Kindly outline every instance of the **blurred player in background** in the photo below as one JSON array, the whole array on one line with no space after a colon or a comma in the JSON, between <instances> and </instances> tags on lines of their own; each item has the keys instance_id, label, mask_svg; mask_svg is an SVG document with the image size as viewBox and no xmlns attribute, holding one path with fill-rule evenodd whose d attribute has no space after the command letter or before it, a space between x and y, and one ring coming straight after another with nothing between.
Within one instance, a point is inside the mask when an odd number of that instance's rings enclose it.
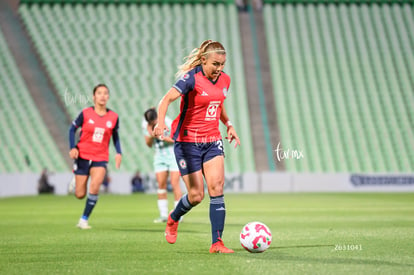
<instances>
[{"instance_id":1,"label":"blurred player in background","mask_svg":"<svg viewBox=\"0 0 414 275\"><path fill-rule=\"evenodd\" d=\"M98 196L101 185L103 183L109 158L109 144L111 135L116 149L115 164L118 170L122 160L122 155L119 134L118 135L119 121L118 114L107 108L106 106L109 99L109 88L104 84L99 84L93 88L93 100L95 105L84 109L72 123L69 133L70 152L69 153L70 157L75 160L74 166L75 182L75 194L77 198L81 199L85 197L88 189L86 185L90 176L89 190L84 211L77 225L80 229L90 229L88 220L98 200ZM75 134L78 127L82 127L79 142L75 145Z\"/></svg>"},{"instance_id":2,"label":"blurred player in background","mask_svg":"<svg viewBox=\"0 0 414 275\"><path fill-rule=\"evenodd\" d=\"M180 184L180 174L175 160L173 146L174 141L168 134L162 139L153 137L153 130L158 121L157 113L155 108L149 108L144 114L144 119L142 122L142 127L146 143L148 147L155 147L154 162L154 169L158 186L157 195L158 193L158 207L160 214L159 218L155 219L153 223L158 223L167 222L168 216L168 208L167 187L168 175L170 175L170 182L173 190L175 202L174 207L176 206L182 195ZM165 119L167 125L171 126L171 120L167 116Z\"/></svg>"},{"instance_id":3,"label":"blurred player in background","mask_svg":"<svg viewBox=\"0 0 414 275\"><path fill-rule=\"evenodd\" d=\"M169 104L181 97L180 113L174 121L172 127L172 134L175 141L174 149L177 162L182 176L187 186L188 194L182 197L174 211L169 215L165 232L166 240L170 243L176 243L178 225L180 217L185 214L204 199L204 188L203 175L206 182L210 199L210 218L212 234L212 244L210 248L210 253L233 253L234 251L224 246L222 239L222 235L224 228L226 212L223 193L224 181L224 155L222 138L219 129L219 120L227 126L227 138L230 143L235 139L235 147L240 144L239 138L228 117L223 103L230 85L230 77L222 71L226 61L226 52L222 44L215 41L208 40L203 42L199 48L194 49L186 59L185 63L179 67L177 74L178 80L160 101L158 108L158 123L154 129L154 135L162 139L164 132L168 128L165 122L165 117Z\"/></svg>"}]
</instances>

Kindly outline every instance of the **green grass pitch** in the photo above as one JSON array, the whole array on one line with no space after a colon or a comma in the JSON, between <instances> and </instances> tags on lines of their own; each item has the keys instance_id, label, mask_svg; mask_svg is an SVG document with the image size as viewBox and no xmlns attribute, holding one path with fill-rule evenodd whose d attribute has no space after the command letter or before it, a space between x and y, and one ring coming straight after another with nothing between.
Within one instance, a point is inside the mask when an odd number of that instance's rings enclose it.
<instances>
[{"instance_id":1,"label":"green grass pitch","mask_svg":"<svg viewBox=\"0 0 414 275\"><path fill-rule=\"evenodd\" d=\"M211 239L208 211L208 198L186 215L179 227L177 243L172 245L165 241L163 232L166 225L151 223L158 213L155 195L102 195L90 219L91 230L80 230L75 227L86 200L78 200L71 196L46 196L6 198L0 199L0 274L414 274L414 193L381 193L299 194L229 194L225 195L227 212L226 225L223 238L226 245L235 250L235 254L209 254ZM271 229L273 237L271 247L263 253L252 254L244 250L239 244L239 234L243 225L254 220L264 222Z\"/></svg>"}]
</instances>

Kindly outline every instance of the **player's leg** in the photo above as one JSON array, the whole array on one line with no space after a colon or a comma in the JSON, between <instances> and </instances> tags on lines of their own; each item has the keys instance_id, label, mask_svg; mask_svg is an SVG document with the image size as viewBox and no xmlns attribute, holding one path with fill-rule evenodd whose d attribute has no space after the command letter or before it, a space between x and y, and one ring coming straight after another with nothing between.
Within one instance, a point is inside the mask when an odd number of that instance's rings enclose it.
<instances>
[{"instance_id":1,"label":"player's leg","mask_svg":"<svg viewBox=\"0 0 414 275\"><path fill-rule=\"evenodd\" d=\"M173 220L178 221L180 217L189 211L203 200L204 196L204 185L202 171L202 163L200 150L202 149L196 143L184 143L176 142L174 145L174 152L181 175L187 187L187 195L182 196L175 209L170 215Z\"/></svg>"},{"instance_id":2,"label":"player's leg","mask_svg":"<svg viewBox=\"0 0 414 275\"><path fill-rule=\"evenodd\" d=\"M180 199L175 209L169 215L165 232L167 242L171 243L175 243L177 236L177 230L180 217L187 213L189 211L195 206L201 202L204 196L204 185L203 180L200 154L198 146L192 143L182 143L176 142L174 145L174 150L176 159L179 166L180 172L187 187L188 193Z\"/></svg>"},{"instance_id":3,"label":"player's leg","mask_svg":"<svg viewBox=\"0 0 414 275\"><path fill-rule=\"evenodd\" d=\"M180 172L176 162L174 153L172 153L168 158L168 171L169 169L170 180L174 195L174 210L182 196L182 191L180 185Z\"/></svg>"},{"instance_id":4,"label":"player's leg","mask_svg":"<svg viewBox=\"0 0 414 275\"><path fill-rule=\"evenodd\" d=\"M99 162L94 164L98 166L92 166L90 169L90 182L89 191L82 216L79 222L80 225L84 227L78 226L83 229L87 229L91 228L88 223L88 220L93 210L97 203L99 196L99 192L100 188L105 176L106 170L106 165L103 161L101 167Z\"/></svg>"},{"instance_id":5,"label":"player's leg","mask_svg":"<svg viewBox=\"0 0 414 275\"><path fill-rule=\"evenodd\" d=\"M87 185L89 177L90 166L91 162L90 161L79 158L75 160L74 167L73 171L75 175L75 196L79 199L83 199L86 195L87 189ZM82 229L90 229L90 225L89 227L88 222L89 221L82 219L82 216L76 226Z\"/></svg>"},{"instance_id":6,"label":"player's leg","mask_svg":"<svg viewBox=\"0 0 414 275\"><path fill-rule=\"evenodd\" d=\"M204 196L204 186L202 174L201 170L197 171L182 177L187 187L188 193L181 198L178 203L176 207L170 214L168 218L165 234L167 242L172 244L176 242L178 225L180 218L188 212L195 206L201 202Z\"/></svg>"},{"instance_id":7,"label":"player's leg","mask_svg":"<svg viewBox=\"0 0 414 275\"><path fill-rule=\"evenodd\" d=\"M206 158L203 164L203 170L210 199L210 210L209 208L212 237L212 245L210 249L210 253L233 253L234 251L225 247L222 241L222 235L224 228L226 212L223 189L224 189L224 159L221 140L216 143L211 145L206 154Z\"/></svg>"},{"instance_id":8,"label":"player's leg","mask_svg":"<svg viewBox=\"0 0 414 275\"><path fill-rule=\"evenodd\" d=\"M170 180L174 195L174 207L175 209L179 201L182 196L182 191L180 185L180 175L179 171L171 171L169 172L170 176Z\"/></svg>"},{"instance_id":9,"label":"player's leg","mask_svg":"<svg viewBox=\"0 0 414 275\"><path fill-rule=\"evenodd\" d=\"M192 208L197 205L203 200L204 196L204 185L203 178L201 170L182 176L182 177L187 187L187 194L183 196L179 201L174 211L170 215L173 220L177 221Z\"/></svg>"},{"instance_id":10,"label":"player's leg","mask_svg":"<svg viewBox=\"0 0 414 275\"><path fill-rule=\"evenodd\" d=\"M85 197L87 190L87 185L89 177L89 171L90 167L89 166L90 164L88 160L84 160L84 159L79 158L75 160L74 164L73 171L75 175L75 196L79 199L81 199Z\"/></svg>"},{"instance_id":11,"label":"player's leg","mask_svg":"<svg viewBox=\"0 0 414 275\"><path fill-rule=\"evenodd\" d=\"M78 199L82 199L85 197L87 190L87 184L89 177L89 175L75 175L75 195Z\"/></svg>"},{"instance_id":12,"label":"player's leg","mask_svg":"<svg viewBox=\"0 0 414 275\"><path fill-rule=\"evenodd\" d=\"M212 243L216 243L219 238L221 238L224 227L225 216L226 212L225 209L223 192L224 180L224 160L223 156L216 156L216 157L208 161L203 164L203 168L209 195L210 197L210 218L212 229Z\"/></svg>"},{"instance_id":13,"label":"player's leg","mask_svg":"<svg viewBox=\"0 0 414 275\"><path fill-rule=\"evenodd\" d=\"M179 201L175 209L171 212L170 217L175 221L179 221L180 217L184 215L203 200L204 196L204 184L201 170L200 170L193 173L183 176L183 179L187 187L187 194L183 196Z\"/></svg>"},{"instance_id":14,"label":"player's leg","mask_svg":"<svg viewBox=\"0 0 414 275\"><path fill-rule=\"evenodd\" d=\"M224 160L223 156L216 156L216 157L204 163L203 168L207 186L210 197L210 210L209 208L211 226L212 238L212 244L210 249L210 253L233 253L234 251L224 246L222 239L225 221L226 211L224 200L223 190L224 184Z\"/></svg>"},{"instance_id":15,"label":"player's leg","mask_svg":"<svg viewBox=\"0 0 414 275\"><path fill-rule=\"evenodd\" d=\"M160 171L156 172L156 179L158 184L158 188L157 192L158 198L157 203L160 215L159 218L155 219L154 222L157 223L166 222L168 217L168 206L167 189L168 171L164 170L166 171Z\"/></svg>"}]
</instances>

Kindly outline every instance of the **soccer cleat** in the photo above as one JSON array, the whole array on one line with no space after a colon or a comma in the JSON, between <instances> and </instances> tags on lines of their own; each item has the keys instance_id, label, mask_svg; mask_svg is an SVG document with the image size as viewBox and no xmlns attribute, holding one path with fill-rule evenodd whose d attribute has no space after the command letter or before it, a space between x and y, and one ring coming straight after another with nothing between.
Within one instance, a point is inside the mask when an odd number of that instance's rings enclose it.
<instances>
[{"instance_id":1,"label":"soccer cleat","mask_svg":"<svg viewBox=\"0 0 414 275\"><path fill-rule=\"evenodd\" d=\"M156 219L155 218L153 222L156 223L163 223L167 222L168 218L166 217L160 217Z\"/></svg>"},{"instance_id":2,"label":"soccer cleat","mask_svg":"<svg viewBox=\"0 0 414 275\"><path fill-rule=\"evenodd\" d=\"M173 244L176 242L177 236L177 230L179 222L180 221L174 221L171 217L171 213L173 212L170 212L166 226L165 232L165 236L168 243Z\"/></svg>"},{"instance_id":3,"label":"soccer cleat","mask_svg":"<svg viewBox=\"0 0 414 275\"><path fill-rule=\"evenodd\" d=\"M228 248L224 246L223 242L220 237L219 239L218 237L218 241L211 245L209 252L212 253L234 253L234 251L233 250Z\"/></svg>"},{"instance_id":4,"label":"soccer cleat","mask_svg":"<svg viewBox=\"0 0 414 275\"><path fill-rule=\"evenodd\" d=\"M81 229L90 229L93 227L89 226L88 221L81 218L76 226Z\"/></svg>"}]
</instances>

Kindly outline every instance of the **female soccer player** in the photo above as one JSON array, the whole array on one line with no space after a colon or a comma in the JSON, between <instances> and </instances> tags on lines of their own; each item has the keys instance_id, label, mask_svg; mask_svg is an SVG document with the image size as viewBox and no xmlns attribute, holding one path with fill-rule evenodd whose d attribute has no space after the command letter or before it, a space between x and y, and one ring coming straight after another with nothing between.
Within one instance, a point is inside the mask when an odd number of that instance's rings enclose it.
<instances>
[{"instance_id":1,"label":"female soccer player","mask_svg":"<svg viewBox=\"0 0 414 275\"><path fill-rule=\"evenodd\" d=\"M185 63L179 67L177 74L178 79L175 84L165 95L161 100L158 107L158 123L154 129L154 136L162 138L164 131L168 129L165 123L165 116L170 103L181 97L180 113L174 121L172 127L172 134L175 141L174 147L176 160L183 178L187 186L188 194L183 196L175 209L169 215L165 232L166 240L170 243L176 243L178 225L180 217L189 211L204 199L204 190L203 175L206 182L210 199L210 218L212 234L212 244L210 248L210 253L233 253L234 251L224 246L222 236L225 220L225 207L223 191L224 181L224 156L222 139L219 129L219 119L227 126L227 138L230 143L235 139L235 147L241 144L238 136L226 112L223 102L226 97L230 84L230 77L222 71L226 61L226 52L222 44L215 41L208 40L203 42L199 48L194 49L186 59Z\"/></svg>"},{"instance_id":2,"label":"female soccer player","mask_svg":"<svg viewBox=\"0 0 414 275\"><path fill-rule=\"evenodd\" d=\"M69 154L71 158L75 160L74 167L74 171L76 183L75 190L75 194L78 199L84 198L87 191L87 184L89 177L91 178L86 203L83 214L78 222L77 227L84 229L91 229L88 223L88 219L98 200L98 194L106 173L106 169L109 157L109 142L112 135L117 154L116 153L115 159L116 168L119 169L122 160L120 140L118 132L119 122L118 114L107 108L106 106L109 99L109 88L104 84L99 84L93 88L93 100L95 105L84 109L72 123L69 133L70 150ZM79 142L75 145L75 132L80 127L82 128Z\"/></svg>"},{"instance_id":3,"label":"female soccer player","mask_svg":"<svg viewBox=\"0 0 414 275\"><path fill-rule=\"evenodd\" d=\"M167 186L168 175L170 175L170 181L173 191L175 200L174 207L178 204L178 202L182 195L179 180L180 182L180 175L174 155L173 146L174 140L170 137L166 136L163 140L153 137L153 131L154 127L157 123L158 119L157 113L155 108L149 108L144 114L145 121L143 120L142 124L145 140L148 147L154 147L155 149L154 162L153 162L158 188L157 192L158 196L158 208L160 213L160 217L154 220L154 223L160 223L167 222L168 216L168 209ZM171 121L167 116L165 120L167 124L171 126Z\"/></svg>"}]
</instances>

